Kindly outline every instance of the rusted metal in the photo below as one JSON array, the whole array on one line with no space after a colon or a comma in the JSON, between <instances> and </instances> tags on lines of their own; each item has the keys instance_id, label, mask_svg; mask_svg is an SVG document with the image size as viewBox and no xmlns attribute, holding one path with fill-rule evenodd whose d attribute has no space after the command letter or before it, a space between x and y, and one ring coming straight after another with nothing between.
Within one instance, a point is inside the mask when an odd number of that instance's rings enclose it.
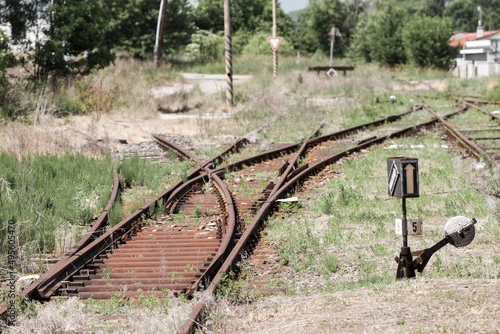
<instances>
[{"instance_id":1,"label":"rusted metal","mask_svg":"<svg viewBox=\"0 0 500 334\"><path fill-rule=\"evenodd\" d=\"M162 199L167 207L175 203L172 207L181 206L192 214L196 209L182 199L202 188L197 186L207 181L210 176L223 199L223 206L228 218L226 223L224 236L210 232L194 231L187 224L177 230L175 223L172 229L158 234L158 230L142 229L138 223L135 229L122 226L123 222L117 225L130 231L125 238L119 238L121 245L115 243L111 251L104 255L102 248L92 253L91 262L85 261L85 269L79 265L77 270L88 274L72 276L73 280L67 288L61 289L60 293L77 295L84 298L92 295L96 298L109 298L111 294L125 288L127 299L138 294L155 294L154 290L167 289L177 293L189 293L190 287L209 276L217 270L231 244L234 237L235 219L234 205L229 192L220 178L208 167L214 159L203 166L200 161L181 148L156 135L155 138L165 146L173 149L180 154L196 162L200 167L192 172L185 183L179 182L167 191L162 193ZM147 277L144 273L155 273L161 271L182 272L188 266L196 267L196 275L189 275L188 279L181 277ZM246 141L240 140L222 153L219 158L242 145ZM209 214L214 210L212 203L195 208ZM142 215L148 215L147 209L154 203L158 203L160 198L139 210ZM111 272L105 273L106 268L111 268ZM110 278L117 273L120 277ZM161 256L156 256L161 249ZM176 255L174 251L181 252Z\"/></svg>"},{"instance_id":2,"label":"rusted metal","mask_svg":"<svg viewBox=\"0 0 500 334\"><path fill-rule=\"evenodd\" d=\"M319 127L311 137L300 143L293 144L224 166L211 170L215 164L221 164L229 153L245 144L245 140L238 141L215 158L204 164L182 148L165 142L165 146L196 162L199 166L189 174L186 182L179 181L155 199L124 220L113 229L88 245L68 259L56 277L51 277L51 282L58 282L71 276L73 280L64 291L68 293L77 292L83 299L95 292L94 298L109 298L113 291L118 291L120 285L134 289L123 294L128 299L145 290L157 295L159 291L148 291L152 289L167 289L175 293L192 293L202 285L207 286L210 292L214 292L216 284L221 281L221 275L234 267L241 251L248 245L251 236L255 234L259 224L269 213L275 200L294 189L295 185L328 164L352 153L395 136L405 135L422 127L436 122L437 118L428 122L406 128L385 136L367 138L358 145L331 156L317 163L307 163L297 168L297 159L304 154L305 149L321 142L341 137L364 128L381 125L390 122L421 108L419 107L408 112L347 129L334 134L316 138L311 138L319 133ZM172 213L179 209L193 214L200 207L203 212L214 215L213 205L197 204L188 199L194 199L201 190L201 185L207 182L211 178L219 196L220 206L226 208L217 214L225 217L217 220L218 231L207 231L202 240L193 241L193 236L198 230L196 226L186 224L179 226L172 224L169 230L154 230L143 226L143 219L150 215L149 208L158 205L158 201L162 200ZM266 168L274 167L278 162L282 163L280 170L280 179L275 185L272 181L249 200L237 194L232 194L222 179L225 171L234 171L259 164ZM236 234L238 217L235 212L236 206L242 210L256 210L247 228ZM164 277L159 268L170 271L181 271L186 265L195 263L201 268L180 277ZM61 285L48 283L40 289L40 296L47 298ZM197 319L203 307L197 304L191 314L193 320ZM194 322L184 324L193 330ZM111 273L104 272L110 265L113 269ZM285 156L297 151L293 158ZM163 264L159 256L169 260ZM112 287L106 287L105 279L112 280L107 282ZM177 285L172 286L176 278ZM142 284L133 284L139 280Z\"/></svg>"},{"instance_id":3,"label":"rusted metal","mask_svg":"<svg viewBox=\"0 0 500 334\"><path fill-rule=\"evenodd\" d=\"M411 255L416 257L410 264L411 270L416 270L421 273L422 273L425 267L432 256L436 252L443 247L449 243L456 245L453 241L457 238L460 239L460 235L463 234L465 229L469 229L471 227L466 227L466 228L446 236L432 247L417 251L411 253ZM472 228L477 222L475 218L472 218L471 221ZM396 256L395 260L398 262L399 260Z\"/></svg>"},{"instance_id":4,"label":"rusted metal","mask_svg":"<svg viewBox=\"0 0 500 334\"><path fill-rule=\"evenodd\" d=\"M22 296L32 300L34 291L45 281L63 267L63 264L71 257L94 240L103 233L104 229L108 222L109 212L118 195L120 188L118 173L114 169L114 180L112 193L108 201L106 206L101 214L93 224L91 228L87 233L77 244L73 246L71 250L63 256L57 264L53 266L37 280L21 292Z\"/></svg>"},{"instance_id":5,"label":"rusted metal","mask_svg":"<svg viewBox=\"0 0 500 334\"><path fill-rule=\"evenodd\" d=\"M234 247L219 271L206 290L210 293L214 293L217 287L222 281L222 276L235 268L236 262L240 260L240 256L242 252L246 247L251 238L256 232L260 223L269 213L275 201L282 196L294 189L295 184L328 165L352 153L363 149L375 144L380 143L388 139L404 135L436 123L439 118L435 118L427 122L422 123L418 125L407 127L382 137L378 137L363 143L347 150L337 153L332 156L302 170L273 192L273 194L264 202L255 216ZM199 302L193 308L188 319L178 333L192 333L200 319L201 313L204 307L204 302ZM462 111L460 110L445 116L450 117ZM310 140L307 142L313 142L316 140Z\"/></svg>"},{"instance_id":6,"label":"rusted metal","mask_svg":"<svg viewBox=\"0 0 500 334\"><path fill-rule=\"evenodd\" d=\"M309 146L321 142L341 138L347 136L347 135L366 128L379 126L385 124L383 123L388 123L393 122L416 111L421 110L423 106L417 106L411 110L397 115L393 115L385 118L362 124L345 129L338 131L334 133L322 136L309 139L308 142Z\"/></svg>"},{"instance_id":7,"label":"rusted metal","mask_svg":"<svg viewBox=\"0 0 500 334\"><path fill-rule=\"evenodd\" d=\"M189 159L195 161L201 168L202 164L195 156L194 156L185 150L181 147L173 143L168 141L164 138L160 136L153 134L151 135L156 139L157 139L158 143L165 148L170 150L177 154L180 159L188 158Z\"/></svg>"},{"instance_id":8,"label":"rusted metal","mask_svg":"<svg viewBox=\"0 0 500 334\"><path fill-rule=\"evenodd\" d=\"M298 167L297 164L298 160L304 155L309 144L308 143L309 140L318 135L322 127L323 127L324 121L320 123L320 124L310 137L307 138L302 144L300 148L291 162L287 164L287 168L280 174L282 174L279 180L271 191L270 196L274 194L285 182L288 176L292 171Z\"/></svg>"},{"instance_id":9,"label":"rusted metal","mask_svg":"<svg viewBox=\"0 0 500 334\"><path fill-rule=\"evenodd\" d=\"M446 122L444 118L440 116L432 109L424 104L424 108L434 115L448 130L451 135L459 141L463 142L471 151L475 156L479 158L483 157L489 161L493 165L500 167L500 165L478 146L471 141L456 129L447 122Z\"/></svg>"},{"instance_id":10,"label":"rusted metal","mask_svg":"<svg viewBox=\"0 0 500 334\"><path fill-rule=\"evenodd\" d=\"M469 102L471 101L466 101L463 99L462 99L455 96L454 97L455 100L465 104L469 107L474 108L482 112L490 117L491 119L499 121L500 120L500 116L491 113L478 106L477 107L477 103L482 103L474 101L474 103Z\"/></svg>"},{"instance_id":11,"label":"rusted metal","mask_svg":"<svg viewBox=\"0 0 500 334\"><path fill-rule=\"evenodd\" d=\"M145 205L120 222L110 230L96 239L73 255L64 261L57 264L57 270L49 274L38 286L33 294L33 298L38 299L48 299L61 286L61 282L67 280L100 254L122 242L131 236L140 226L142 219L150 216L150 208L155 208L160 201L166 201L166 198L182 183L179 182L160 194L156 199Z\"/></svg>"}]
</instances>

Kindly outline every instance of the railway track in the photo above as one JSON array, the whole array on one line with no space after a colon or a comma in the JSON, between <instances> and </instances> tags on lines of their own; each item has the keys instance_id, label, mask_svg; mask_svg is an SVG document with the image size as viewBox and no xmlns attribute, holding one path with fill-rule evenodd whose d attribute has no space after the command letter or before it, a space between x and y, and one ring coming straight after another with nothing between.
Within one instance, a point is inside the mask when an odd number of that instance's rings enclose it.
<instances>
[{"instance_id":1,"label":"railway track","mask_svg":"<svg viewBox=\"0 0 500 334\"><path fill-rule=\"evenodd\" d=\"M447 121L437 114L436 108L426 105L421 101L423 107L436 117L438 117L441 124L445 127L448 134L456 141L458 145L464 148L479 159L483 159L488 163L497 168L500 168L500 117L486 109L483 104L481 107L476 104L458 97L454 97L455 101L467 107L467 113L458 117L451 121Z\"/></svg>"},{"instance_id":2,"label":"railway track","mask_svg":"<svg viewBox=\"0 0 500 334\"><path fill-rule=\"evenodd\" d=\"M411 114L430 108L423 104L407 112L319 137L321 125L305 140L239 160L237 155L248 143L245 139L239 140L216 157L204 163L181 148L159 136L154 136L161 146L175 152L182 158L192 160L197 166L184 181L179 181L110 230L84 244L62 260L25 291L26 296L34 299L49 300L56 297L75 296L82 298L109 299L113 296L136 298L140 296L192 295L201 288L213 294L224 276L238 269L236 265L243 253L250 255L248 261L254 261L254 268L265 267L265 259L275 255L275 241L261 236L262 229L261 222L277 208L276 201L293 193L303 185L319 183L313 179L319 175L321 179L334 172L327 167L343 158L394 137L405 136L464 112L472 107L462 100L457 111L444 115L435 115L427 121L412 125ZM269 276L254 281L252 292L265 294L285 291L283 286L268 287ZM198 302L180 332L192 332L200 318L205 303Z\"/></svg>"}]
</instances>

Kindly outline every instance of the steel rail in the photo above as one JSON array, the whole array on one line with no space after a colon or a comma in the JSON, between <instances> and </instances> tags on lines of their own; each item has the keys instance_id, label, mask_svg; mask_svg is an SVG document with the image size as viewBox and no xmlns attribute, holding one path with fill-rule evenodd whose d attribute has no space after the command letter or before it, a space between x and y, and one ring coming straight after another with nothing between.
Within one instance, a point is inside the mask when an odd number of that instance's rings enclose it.
<instances>
[{"instance_id":1,"label":"steel rail","mask_svg":"<svg viewBox=\"0 0 500 334\"><path fill-rule=\"evenodd\" d=\"M495 120L500 121L500 116L494 114L481 108L473 103L471 103L463 99L454 96L454 99L463 103L470 107L474 108L482 112L487 115L492 119Z\"/></svg>"},{"instance_id":2,"label":"steel rail","mask_svg":"<svg viewBox=\"0 0 500 334\"><path fill-rule=\"evenodd\" d=\"M184 155L197 162L200 168L204 170L206 174L193 179L187 182L183 185L175 190L169 197L168 202L173 203L182 198L192 187L196 183L205 177L213 180L216 187L223 197L225 201L226 211L228 215L227 228L218 250L208 267L188 290L187 295L194 293L200 283L204 281L208 282L217 271L224 261L230 250L235 237L236 225L236 215L234 202L228 188L220 178L209 166L213 165L217 160L221 159L232 150L236 150L241 145L247 142L245 139L240 139L227 149L217 156L204 164L201 163L197 158L190 154L182 148L170 142L161 136L153 135L164 147L171 147L180 154Z\"/></svg>"},{"instance_id":3,"label":"steel rail","mask_svg":"<svg viewBox=\"0 0 500 334\"><path fill-rule=\"evenodd\" d=\"M416 111L421 110L423 106L419 106L415 107L411 110L400 114L389 116L385 118L366 123L355 126L335 132L336 133L329 134L315 138L312 138L307 141L309 145L315 144L321 142L335 139L340 138L349 134L356 131L373 126L378 126L382 125L386 123L393 122Z\"/></svg>"},{"instance_id":4,"label":"steel rail","mask_svg":"<svg viewBox=\"0 0 500 334\"><path fill-rule=\"evenodd\" d=\"M222 260L227 257L227 254L223 254L226 256L215 256L217 257L210 266L203 274L192 286L190 290L189 290L191 294L195 292L199 287L202 282L207 286L208 286L213 277L216 273L215 269L217 269L221 266L223 262ZM278 183L274 186L274 190L278 188L285 182L287 176L291 171L297 161L303 154L307 145L306 140L304 140L301 149L297 153L295 157L290 164L287 160L282 168L287 167L283 173L281 173L280 179ZM323 120L318 127L314 130L312 135L307 139L309 139L317 135L323 126L324 122ZM211 176L215 177L219 173L221 174L225 172L225 170L221 170L217 171L212 171Z\"/></svg>"},{"instance_id":5,"label":"steel rail","mask_svg":"<svg viewBox=\"0 0 500 334\"><path fill-rule=\"evenodd\" d=\"M214 164L215 165L221 163L230 153L234 151L238 152L239 150L250 142L247 138L243 138L239 139L233 144L214 158L204 164L203 167L207 167L212 168Z\"/></svg>"},{"instance_id":6,"label":"steel rail","mask_svg":"<svg viewBox=\"0 0 500 334\"><path fill-rule=\"evenodd\" d=\"M416 95L416 97L426 99L433 99L437 100L440 99L447 100L451 101L459 99L464 101L473 105L476 104L486 105L487 104L500 105L500 102L496 101L476 100L463 99L465 98L463 97L472 98L477 98L473 96L460 95L452 94L452 95L451 99L450 97L430 96ZM483 98L481 97L476 97L479 98Z\"/></svg>"},{"instance_id":7,"label":"steel rail","mask_svg":"<svg viewBox=\"0 0 500 334\"><path fill-rule=\"evenodd\" d=\"M59 264L59 270L48 276L35 292L34 297L43 300L47 299L61 286L61 282L66 280L77 272L104 251L114 246L130 235L131 231L138 228L143 218L148 218L151 214L150 210L155 210L159 206L160 202L166 203L171 194L184 183L181 179L169 188L161 193L153 200L147 203L116 225L110 230L96 239L65 261ZM188 175L188 179L196 178L199 171L195 170Z\"/></svg>"},{"instance_id":8,"label":"steel rail","mask_svg":"<svg viewBox=\"0 0 500 334\"><path fill-rule=\"evenodd\" d=\"M296 169L297 163L300 157L302 157L306 152L310 140L318 135L324 124L323 120L318 127L314 130L312 135L307 138L302 144L300 148L291 162L289 162L287 167L280 177L280 178L274 187L269 196L269 197L273 195L285 182L288 176L292 171Z\"/></svg>"},{"instance_id":9,"label":"steel rail","mask_svg":"<svg viewBox=\"0 0 500 334\"><path fill-rule=\"evenodd\" d=\"M379 126L388 122L393 122L416 111L421 109L421 106L417 106L411 110L400 114L389 116L385 118L365 123L345 129L323 136L307 139L308 146L325 141L343 137L353 132L373 126ZM231 171L240 169L244 165L250 165L266 159L272 154L277 155L287 152L291 152L300 148L303 143L299 141L299 143L290 144L282 148L269 151L235 162L231 164L219 167L212 172L218 172L225 170L229 170Z\"/></svg>"},{"instance_id":10,"label":"steel rail","mask_svg":"<svg viewBox=\"0 0 500 334\"><path fill-rule=\"evenodd\" d=\"M165 148L173 151L181 158L187 158L196 162L201 169L205 167L210 167L214 164L216 164L223 160L230 152L238 150L250 141L246 138L241 138L235 141L232 145L227 148L217 156L204 163L198 160L198 158L188 152L183 148L178 145L173 143L169 141L165 138L159 135L151 134L157 140L159 144Z\"/></svg>"},{"instance_id":11,"label":"steel rail","mask_svg":"<svg viewBox=\"0 0 500 334\"><path fill-rule=\"evenodd\" d=\"M497 162L488 155L487 155L485 151L475 144L465 136L459 131L452 126L447 122L432 109L426 105L423 107L427 110L437 118L438 118L441 123L445 126L450 134L459 142L463 142L478 159L482 157L486 159L493 165L497 166L498 169L500 166ZM467 103L466 105L467 109L468 107Z\"/></svg>"},{"instance_id":12,"label":"steel rail","mask_svg":"<svg viewBox=\"0 0 500 334\"><path fill-rule=\"evenodd\" d=\"M472 100L468 100L466 101L472 103L476 104L487 105L487 104L496 105L500 105L500 102L496 101L480 101Z\"/></svg>"},{"instance_id":13,"label":"steel rail","mask_svg":"<svg viewBox=\"0 0 500 334\"><path fill-rule=\"evenodd\" d=\"M240 160L231 164L222 166L213 170L212 169L212 173L219 173L223 171L235 171L240 169L244 166L248 166L268 159L274 156L275 157L288 152L292 152L296 150L300 147L300 143L293 143L295 144L290 144L278 149L273 150L264 152L251 157Z\"/></svg>"},{"instance_id":14,"label":"steel rail","mask_svg":"<svg viewBox=\"0 0 500 334\"><path fill-rule=\"evenodd\" d=\"M95 221L90 229L82 239L76 244L58 261L56 265L52 266L48 271L41 275L39 279L34 282L20 293L22 296L31 300L36 289L50 277L63 267L63 264L71 257L94 240L103 233L103 228L108 225L109 217L109 212L118 195L120 188L119 178L116 170L114 170L114 181L111 195L103 211L96 221Z\"/></svg>"},{"instance_id":15,"label":"steel rail","mask_svg":"<svg viewBox=\"0 0 500 334\"><path fill-rule=\"evenodd\" d=\"M180 159L187 158L196 162L199 166L203 166L203 164L194 156L181 147L177 145L158 135L152 134L152 136L156 139L157 139L161 146L162 146L173 151L177 154Z\"/></svg>"},{"instance_id":16,"label":"steel rail","mask_svg":"<svg viewBox=\"0 0 500 334\"><path fill-rule=\"evenodd\" d=\"M439 119L436 117L429 121L404 128L385 136L375 138L349 149L345 150L304 169L275 191L263 204L258 213L256 214L247 228L210 284L206 291L210 294L214 294L218 286L221 284L223 275L229 273L236 263L240 258L242 250L246 247L251 237L257 230L261 221L266 218L276 200L285 194L302 179L322 169L326 166L352 153L384 141L391 138L402 136L425 127L435 124ZM181 328L177 334L190 334L194 332L196 324L200 322L200 318L205 305L205 301L200 301L193 307L191 312ZM464 111L462 110L443 116L447 118Z\"/></svg>"},{"instance_id":17,"label":"steel rail","mask_svg":"<svg viewBox=\"0 0 500 334\"><path fill-rule=\"evenodd\" d=\"M71 251L37 281L24 290L24 295L32 299L48 299L61 286L61 282L65 281L79 270L86 264L94 259L101 253L114 245L124 237L130 234L130 230L140 221L142 216L150 216L150 208L158 206L160 201L167 203L168 199L175 190L185 184L181 179L168 189L161 193L155 200L151 201L123 220L111 230L97 238L92 231L87 234L90 238L77 244ZM240 139L218 156L216 158L221 157L231 151L237 149L245 143L245 139ZM200 177L203 170L202 166L191 172L187 177L188 181ZM174 144L169 146L174 149L178 155L183 155L192 159L193 157L188 154L181 148ZM108 203L106 211L112 205ZM96 225L95 230L102 228ZM202 164L195 158L194 160L201 165ZM205 164L213 163L214 159Z\"/></svg>"}]
</instances>

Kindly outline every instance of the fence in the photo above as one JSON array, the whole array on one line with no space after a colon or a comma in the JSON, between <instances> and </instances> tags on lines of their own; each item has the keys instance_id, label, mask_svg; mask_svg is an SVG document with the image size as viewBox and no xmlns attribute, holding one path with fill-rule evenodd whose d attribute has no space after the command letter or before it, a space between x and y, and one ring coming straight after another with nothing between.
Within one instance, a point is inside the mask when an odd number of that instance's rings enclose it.
<instances>
[{"instance_id":1,"label":"fence","mask_svg":"<svg viewBox=\"0 0 500 334\"><path fill-rule=\"evenodd\" d=\"M460 78L465 78L486 77L500 75L500 63L488 62L482 62L478 61L474 62L470 61L462 62L464 61L459 61L456 66L453 70L453 76L456 76Z\"/></svg>"}]
</instances>

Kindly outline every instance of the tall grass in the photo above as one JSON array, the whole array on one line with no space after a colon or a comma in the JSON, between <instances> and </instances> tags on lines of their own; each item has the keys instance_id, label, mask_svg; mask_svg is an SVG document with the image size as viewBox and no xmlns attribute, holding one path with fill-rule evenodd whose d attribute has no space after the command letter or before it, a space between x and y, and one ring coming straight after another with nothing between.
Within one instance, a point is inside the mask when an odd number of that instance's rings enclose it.
<instances>
[{"instance_id":1,"label":"tall grass","mask_svg":"<svg viewBox=\"0 0 500 334\"><path fill-rule=\"evenodd\" d=\"M166 183L170 183L174 180L184 179L191 168L191 161L175 162L164 164L152 163L140 158L136 156L131 157L122 161L120 168L120 174L122 177L122 183L124 180L128 186L145 186L151 194L156 194L165 189Z\"/></svg>"},{"instance_id":2,"label":"tall grass","mask_svg":"<svg viewBox=\"0 0 500 334\"><path fill-rule=\"evenodd\" d=\"M36 155L19 162L14 155L3 152L0 156L0 246L5 255L7 247L7 225L9 220L14 220L16 224L16 239L20 264L25 263L33 253L45 253L54 252L56 245L56 232L62 228L75 231L72 227L91 222L94 216L102 211L112 190L113 178L113 165L110 158L99 160L76 154L67 154L61 157L50 155Z\"/></svg>"}]
</instances>

